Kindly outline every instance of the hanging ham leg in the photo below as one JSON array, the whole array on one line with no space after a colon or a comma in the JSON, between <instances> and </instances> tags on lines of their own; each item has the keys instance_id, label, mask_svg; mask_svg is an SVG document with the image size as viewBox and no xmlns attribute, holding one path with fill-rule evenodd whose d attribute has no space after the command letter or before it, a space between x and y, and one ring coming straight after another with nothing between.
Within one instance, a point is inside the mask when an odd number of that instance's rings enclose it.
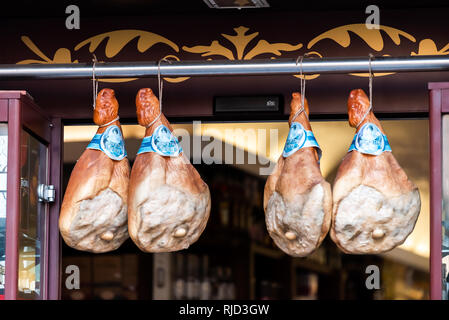
<instances>
[{"instance_id":1,"label":"hanging ham leg","mask_svg":"<svg viewBox=\"0 0 449 320\"><path fill-rule=\"evenodd\" d=\"M210 212L210 194L209 189L183 152L179 150L179 145L175 137L171 134L172 128L163 114L158 118L160 112L158 100L151 89L141 89L136 96L137 116L139 125L146 127L144 140L132 168L130 180L128 222L129 233L136 245L142 250L148 252L167 252L185 249L197 240L205 228ZM164 156L164 151L171 155ZM144 152L140 153L146 145ZM154 151L148 151L150 147Z\"/></svg>"},{"instance_id":2,"label":"hanging ham leg","mask_svg":"<svg viewBox=\"0 0 449 320\"><path fill-rule=\"evenodd\" d=\"M348 101L349 124L353 127L357 127L356 133L360 132L358 142L362 149L349 151L342 161L336 176L333 191L333 222L331 232L331 238L345 253L364 254L374 254L388 251L404 242L415 226L420 210L420 197L418 189L409 179L394 157L388 143L384 132L380 123L369 108L369 101L363 90L358 89L351 92ZM377 153L387 149L376 156L365 152Z\"/></svg>"},{"instance_id":3,"label":"hanging ham leg","mask_svg":"<svg viewBox=\"0 0 449 320\"><path fill-rule=\"evenodd\" d=\"M103 151L92 149L86 149L77 162L71 174L61 208L59 223L60 232L67 245L79 250L94 252L105 252L117 249L128 237L127 226L127 198L129 174L129 163L126 157L118 161L112 159ZM112 131L106 143L114 147L123 146L123 142L120 125L117 117L118 113L118 103L112 89L104 89L99 92L96 101L96 107L94 111L94 123L100 126L97 131L97 135L103 134L107 130Z\"/></svg>"},{"instance_id":4,"label":"hanging ham leg","mask_svg":"<svg viewBox=\"0 0 449 320\"><path fill-rule=\"evenodd\" d=\"M272 174L267 180L264 192L264 206L267 228L276 245L289 255L303 257L313 252L322 242L330 228L332 205L332 197L330 184L322 177L319 166L317 150L313 147L303 147L287 157L281 156ZM305 111L301 113L294 120L293 118L301 106L301 98L299 93L293 93L289 123L292 131L293 121L302 125L304 129L311 132L309 121L304 112L309 113L307 101L305 101Z\"/></svg>"}]
</instances>

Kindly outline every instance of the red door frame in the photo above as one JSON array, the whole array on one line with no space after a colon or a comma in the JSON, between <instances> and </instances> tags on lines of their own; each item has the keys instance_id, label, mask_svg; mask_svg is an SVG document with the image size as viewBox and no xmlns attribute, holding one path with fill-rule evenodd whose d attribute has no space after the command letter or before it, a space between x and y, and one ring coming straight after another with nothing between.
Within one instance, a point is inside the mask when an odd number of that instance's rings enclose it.
<instances>
[{"instance_id":1,"label":"red door frame","mask_svg":"<svg viewBox=\"0 0 449 320\"><path fill-rule=\"evenodd\" d=\"M429 83L428 87L429 91L430 143L430 298L434 300L438 300L442 299L442 115L449 113L449 83Z\"/></svg>"},{"instance_id":2,"label":"red door frame","mask_svg":"<svg viewBox=\"0 0 449 320\"><path fill-rule=\"evenodd\" d=\"M48 251L49 256L48 259L48 294L47 299L56 300L60 299L61 289L60 283L62 271L61 268L61 237L59 231L59 219L60 205L62 202L62 196L61 192L62 182L63 144L63 126L61 118L52 118L51 142L50 155L50 184L55 186L56 193L55 202L51 205L49 210Z\"/></svg>"},{"instance_id":3,"label":"red door frame","mask_svg":"<svg viewBox=\"0 0 449 320\"><path fill-rule=\"evenodd\" d=\"M54 185L57 191L55 203L49 206L47 218L45 248L42 253L45 264L43 282L43 299L59 299L60 257L60 241L57 221L59 214L59 192L61 173L61 146L62 132L61 119L49 119L25 91L2 91L0 95L0 122L8 122L8 160L7 183L7 202L5 266L5 300L17 300L18 272L18 238L20 214L18 209L20 205L20 142L22 128L26 128L38 136L48 144L48 182Z\"/></svg>"},{"instance_id":4,"label":"red door frame","mask_svg":"<svg viewBox=\"0 0 449 320\"><path fill-rule=\"evenodd\" d=\"M20 187L20 147L21 111L19 99L9 99L7 112L8 118L8 152L7 185L7 200L6 233L5 268L5 300L15 300L17 296L18 268L18 241L19 223Z\"/></svg>"}]
</instances>

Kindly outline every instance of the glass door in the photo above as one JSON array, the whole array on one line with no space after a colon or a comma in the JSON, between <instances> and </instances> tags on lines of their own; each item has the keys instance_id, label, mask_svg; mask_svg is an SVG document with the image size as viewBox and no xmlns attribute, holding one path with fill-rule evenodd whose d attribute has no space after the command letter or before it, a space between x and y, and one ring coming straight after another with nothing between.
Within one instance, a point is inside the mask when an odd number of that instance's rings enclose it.
<instances>
[{"instance_id":1,"label":"glass door","mask_svg":"<svg viewBox=\"0 0 449 320\"><path fill-rule=\"evenodd\" d=\"M0 91L0 297L8 300L23 299L31 300L40 299L59 299L60 268L59 264L60 240L58 231L59 195L56 191L59 186L60 174L59 158L60 154L60 133L61 123L60 119L49 119L25 91Z\"/></svg>"},{"instance_id":2,"label":"glass door","mask_svg":"<svg viewBox=\"0 0 449 320\"><path fill-rule=\"evenodd\" d=\"M45 282L45 271L46 267L45 252L47 233L47 227L48 203L41 198L42 194L40 194L42 187L48 184L48 147L31 134L22 129L21 140L21 152L20 156L21 160L20 191L20 215L18 241L18 298L27 299L38 299L42 298L43 285Z\"/></svg>"}]
</instances>

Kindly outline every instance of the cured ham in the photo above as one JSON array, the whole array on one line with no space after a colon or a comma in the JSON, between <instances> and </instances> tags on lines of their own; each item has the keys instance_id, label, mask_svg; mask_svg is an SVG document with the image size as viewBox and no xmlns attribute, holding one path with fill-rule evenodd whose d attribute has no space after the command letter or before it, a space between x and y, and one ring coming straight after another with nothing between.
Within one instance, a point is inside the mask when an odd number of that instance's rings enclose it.
<instances>
[{"instance_id":1,"label":"cured ham","mask_svg":"<svg viewBox=\"0 0 449 320\"><path fill-rule=\"evenodd\" d=\"M146 88L139 91L136 97L137 117L138 123L146 128L145 135L133 166L130 179L129 198L128 227L131 238L140 249L147 252L167 252L185 249L197 240L205 228L209 217L211 205L209 189L183 152L181 147L176 138L172 133L172 129L165 116L161 114L159 102L151 89Z\"/></svg>"},{"instance_id":2,"label":"cured ham","mask_svg":"<svg viewBox=\"0 0 449 320\"><path fill-rule=\"evenodd\" d=\"M267 229L277 246L289 255L301 257L306 256L314 251L322 242L330 228L332 209L332 196L330 184L326 182L321 173L319 163L319 159L321 152L312 132L308 118L309 108L306 99L303 108L300 93L292 93L291 112L289 120L290 129L283 153L280 157L273 172L267 180L264 191L264 206Z\"/></svg>"},{"instance_id":3,"label":"cured ham","mask_svg":"<svg viewBox=\"0 0 449 320\"><path fill-rule=\"evenodd\" d=\"M421 205L419 192L416 186L407 176L394 157L386 135L380 123L371 110L369 99L361 89L351 91L348 101L349 126L356 128L356 134L348 152L344 158L338 170L333 189L333 212L331 237L338 247L347 253L362 254L374 254L388 251L403 243L413 230L419 214Z\"/></svg>"},{"instance_id":4,"label":"cured ham","mask_svg":"<svg viewBox=\"0 0 449 320\"><path fill-rule=\"evenodd\" d=\"M102 89L97 96L93 119L99 127L96 134L77 162L71 174L60 211L59 226L61 234L66 244L75 249L99 253L115 250L128 238L127 225L127 198L130 167L124 146L124 142L118 115L118 104L113 89Z\"/></svg>"}]
</instances>

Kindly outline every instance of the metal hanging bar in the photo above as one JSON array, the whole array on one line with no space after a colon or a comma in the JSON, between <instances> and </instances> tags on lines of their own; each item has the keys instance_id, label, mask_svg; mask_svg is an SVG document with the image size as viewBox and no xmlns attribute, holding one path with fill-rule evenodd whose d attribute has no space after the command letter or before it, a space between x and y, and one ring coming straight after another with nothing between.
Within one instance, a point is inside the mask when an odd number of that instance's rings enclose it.
<instances>
[{"instance_id":1,"label":"metal hanging bar","mask_svg":"<svg viewBox=\"0 0 449 320\"><path fill-rule=\"evenodd\" d=\"M160 71L161 76L172 77L195 76L271 75L299 74L296 59L265 59L263 60L223 60L201 61L173 61L169 64L161 64ZM60 79L83 79L92 77L92 64L84 63L76 63L72 64L43 64L21 65L12 64L6 65L0 65L0 80ZM377 57L371 60L371 69L373 73L400 72L443 71L449 71L449 57L437 55L432 56L385 57ZM367 73L369 68L369 59L365 57L352 58L303 58L302 69L304 74L317 74ZM156 77L158 73L158 62L153 61L149 62L114 62L96 63L95 72L98 78L150 77Z\"/></svg>"}]
</instances>

